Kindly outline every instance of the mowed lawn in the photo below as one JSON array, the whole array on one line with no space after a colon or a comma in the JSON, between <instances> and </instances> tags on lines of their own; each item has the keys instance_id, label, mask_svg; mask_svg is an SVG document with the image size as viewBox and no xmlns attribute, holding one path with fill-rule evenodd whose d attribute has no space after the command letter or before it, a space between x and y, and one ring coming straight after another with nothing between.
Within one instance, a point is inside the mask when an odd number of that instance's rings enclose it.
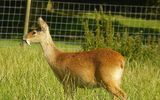
<instances>
[{"instance_id":1,"label":"mowed lawn","mask_svg":"<svg viewBox=\"0 0 160 100\"><path fill-rule=\"evenodd\" d=\"M19 46L19 42L16 42L17 45L8 46L7 47L8 43L0 41L0 44L3 44L3 46L0 46L0 100L64 100L63 93L62 85L58 82L53 73L51 69L43 56L43 53L39 45L26 46L24 47ZM126 63L123 79L122 83L122 87L126 92L128 95L128 100L160 100L160 62L155 64L150 61L153 60L157 60L153 58L154 59L148 59L148 61L139 63L135 61L129 62ZM105 90L101 88L91 89L82 89L78 88L78 90L76 94L75 95L75 100L111 100L112 97L111 97L109 93ZM61 49L67 51L73 51L80 50L80 46L75 45L71 45L60 43L56 43L57 47ZM65 48L63 47L66 46Z\"/></svg>"}]
</instances>

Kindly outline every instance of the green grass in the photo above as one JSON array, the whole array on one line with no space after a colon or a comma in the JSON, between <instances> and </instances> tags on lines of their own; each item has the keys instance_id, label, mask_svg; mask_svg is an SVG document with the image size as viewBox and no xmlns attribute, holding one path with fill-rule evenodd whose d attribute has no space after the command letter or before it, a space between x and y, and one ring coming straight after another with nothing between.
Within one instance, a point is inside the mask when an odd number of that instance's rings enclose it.
<instances>
[{"instance_id":1,"label":"green grass","mask_svg":"<svg viewBox=\"0 0 160 100\"><path fill-rule=\"evenodd\" d=\"M0 47L15 46L17 46L21 44L22 42L19 40L10 40L4 39L0 39Z\"/></svg>"},{"instance_id":2,"label":"green grass","mask_svg":"<svg viewBox=\"0 0 160 100\"><path fill-rule=\"evenodd\" d=\"M119 15L111 15L112 22L113 21L115 21L120 22L118 23L126 27L141 28L150 28L159 30L160 28L159 29L160 23L160 21L158 20L148 20L140 18L136 18L126 17ZM98 16L100 19L101 15L97 13L86 13L85 17L86 15L86 17L91 19L95 19L95 16ZM109 15L104 15L104 17L107 21L109 17Z\"/></svg>"},{"instance_id":3,"label":"green grass","mask_svg":"<svg viewBox=\"0 0 160 100\"><path fill-rule=\"evenodd\" d=\"M0 100L64 100L63 96L63 92L62 85L58 82L53 73L51 69L43 56L43 53L39 45L35 45L23 47L16 45L18 46L14 46L10 47L11 46L0 47ZM123 89L125 90L128 95L128 100L160 100L160 62L159 64L155 64L150 61L152 59L148 60L149 61L139 63L135 61L126 63L122 85ZM110 100L111 96L103 89L78 89L78 90L75 96L76 100L105 100L103 99ZM81 46L71 45L67 45L68 48L72 48L74 50L78 50ZM57 43L58 47L64 47L65 44L59 43ZM15 43L19 44L19 42ZM70 50L72 49L68 49L68 51ZM4 40L3 43L5 43Z\"/></svg>"},{"instance_id":4,"label":"green grass","mask_svg":"<svg viewBox=\"0 0 160 100\"><path fill-rule=\"evenodd\" d=\"M77 51L82 50L81 46L80 45L70 44L66 44L65 42L61 42L57 41L59 42L55 42L56 46L60 49L66 51ZM23 43L21 40L11 40L3 39L5 40L0 40L0 48L1 48L5 47L3 48L8 47L22 46L22 42ZM33 46L38 46L34 44L33 44Z\"/></svg>"}]
</instances>

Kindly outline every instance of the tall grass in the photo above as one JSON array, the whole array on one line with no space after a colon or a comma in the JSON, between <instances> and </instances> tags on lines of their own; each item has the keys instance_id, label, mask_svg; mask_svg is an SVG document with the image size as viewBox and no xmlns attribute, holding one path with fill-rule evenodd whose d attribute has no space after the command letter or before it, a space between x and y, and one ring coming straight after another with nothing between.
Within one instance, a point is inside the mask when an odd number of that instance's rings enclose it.
<instances>
[{"instance_id":1,"label":"tall grass","mask_svg":"<svg viewBox=\"0 0 160 100\"><path fill-rule=\"evenodd\" d=\"M31 45L33 46L28 46L23 48L19 46L7 47L1 47L0 50L0 100L64 100L62 86L55 77L51 69L43 56L43 53L40 47L36 45L37 46ZM160 69L158 64L153 63L149 61L155 59L153 58L144 63L143 62L139 63L135 61L129 62L127 61L125 68L124 75L122 83L123 83L122 86L128 95L128 100L159 100L160 98ZM110 94L103 89L102 88L98 89L82 89L78 88L78 90L75 95L75 100L111 100L111 98Z\"/></svg>"}]
</instances>

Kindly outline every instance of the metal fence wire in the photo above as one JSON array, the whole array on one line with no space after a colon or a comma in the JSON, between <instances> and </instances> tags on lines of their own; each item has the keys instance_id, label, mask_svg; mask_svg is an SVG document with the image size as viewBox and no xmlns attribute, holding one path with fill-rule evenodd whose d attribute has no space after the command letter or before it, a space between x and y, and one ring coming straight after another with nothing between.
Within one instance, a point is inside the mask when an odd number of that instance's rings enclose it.
<instances>
[{"instance_id":1,"label":"metal fence wire","mask_svg":"<svg viewBox=\"0 0 160 100\"><path fill-rule=\"evenodd\" d=\"M40 16L47 22L50 28L51 34L55 41L59 41L67 43L77 44L81 44L83 42L84 34L84 26L83 22L87 20L88 21L89 29L94 32L96 28L96 17L101 18L103 14L103 20L107 20L106 21L110 20L112 23L112 28L114 29L114 33L124 33L127 27L128 34L135 35L140 33L146 36L151 35L156 35L158 39L159 36L160 38L160 7L142 6L136 6L118 5L102 4L84 3L64 2L60 2L52 0L32 0L31 3L30 7L30 11L29 30L30 30L36 27L37 18ZM22 38L25 14L26 4L26 0L2 0L0 4L0 33L1 39L9 39Z\"/></svg>"},{"instance_id":2,"label":"metal fence wire","mask_svg":"<svg viewBox=\"0 0 160 100\"><path fill-rule=\"evenodd\" d=\"M26 1L24 0L0 0L0 39L15 39L19 38L23 36L23 32L25 13L25 11L26 7L25 9L26 3L25 5Z\"/></svg>"}]
</instances>

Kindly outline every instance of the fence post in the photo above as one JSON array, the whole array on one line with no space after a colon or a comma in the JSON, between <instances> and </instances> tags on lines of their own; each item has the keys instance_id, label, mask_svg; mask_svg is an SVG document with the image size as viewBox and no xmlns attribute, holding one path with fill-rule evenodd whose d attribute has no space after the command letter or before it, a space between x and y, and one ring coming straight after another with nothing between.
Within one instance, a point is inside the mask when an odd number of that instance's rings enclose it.
<instances>
[{"instance_id":1,"label":"fence post","mask_svg":"<svg viewBox=\"0 0 160 100\"><path fill-rule=\"evenodd\" d=\"M23 38L24 37L25 37L28 32L29 23L30 11L31 4L31 0L27 0L26 14L25 17L24 30Z\"/></svg>"}]
</instances>

